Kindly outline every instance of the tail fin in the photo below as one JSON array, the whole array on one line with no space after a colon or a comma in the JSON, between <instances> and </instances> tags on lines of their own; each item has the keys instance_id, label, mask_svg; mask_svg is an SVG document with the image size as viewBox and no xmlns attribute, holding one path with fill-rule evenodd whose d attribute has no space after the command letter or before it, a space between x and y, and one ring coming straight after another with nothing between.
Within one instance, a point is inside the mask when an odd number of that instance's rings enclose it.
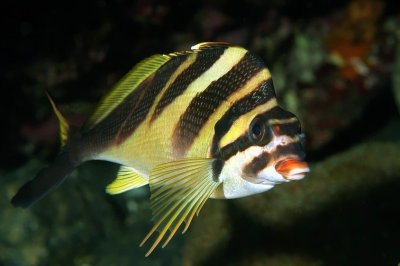
<instances>
[{"instance_id":1,"label":"tail fin","mask_svg":"<svg viewBox=\"0 0 400 266\"><path fill-rule=\"evenodd\" d=\"M48 167L41 170L33 180L29 181L21 187L11 201L14 207L21 207L25 208L30 206L37 201L42 198L48 193L59 185L65 180L67 176L75 167L69 158L68 152L62 152L56 159L53 164Z\"/></svg>"},{"instance_id":2,"label":"tail fin","mask_svg":"<svg viewBox=\"0 0 400 266\"><path fill-rule=\"evenodd\" d=\"M11 202L15 207L28 207L40 199L63 182L67 176L77 165L71 161L68 150L64 146L66 145L69 134L70 127L67 121L56 106L49 93L47 91L47 95L59 122L60 130L60 135L62 151L51 165L41 170L35 178L23 185L12 199Z\"/></svg>"}]
</instances>

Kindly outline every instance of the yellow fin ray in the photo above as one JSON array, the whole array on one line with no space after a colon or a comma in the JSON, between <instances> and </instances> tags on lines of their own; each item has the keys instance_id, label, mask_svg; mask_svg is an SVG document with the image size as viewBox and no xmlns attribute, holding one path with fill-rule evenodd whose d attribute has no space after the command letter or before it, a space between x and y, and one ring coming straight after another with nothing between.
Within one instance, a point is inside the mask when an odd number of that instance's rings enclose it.
<instances>
[{"instance_id":1,"label":"yellow fin ray","mask_svg":"<svg viewBox=\"0 0 400 266\"><path fill-rule=\"evenodd\" d=\"M164 64L172 58L172 55L163 55L157 54L143 60L133 67L133 69L124 76L113 88L101 101L91 117L89 118L85 127L87 130L90 129L101 121L109 114L134 90L147 78L155 72Z\"/></svg>"},{"instance_id":2,"label":"yellow fin ray","mask_svg":"<svg viewBox=\"0 0 400 266\"><path fill-rule=\"evenodd\" d=\"M158 199L154 202L154 206L156 206L156 203L162 199L163 197L167 196L171 193L172 193L168 186L165 186L168 181L168 185L173 186L179 186L186 183L192 181L181 178L182 179L176 179L175 176L171 176L173 177L165 178L164 182L164 186L163 186L156 190L152 196L152 197ZM199 168L195 168L194 166L191 167L194 167L188 170L186 167L185 172L182 173L183 174L187 175L199 170ZM176 171L175 174L177 177L180 173L180 172Z\"/></svg>"},{"instance_id":3,"label":"yellow fin ray","mask_svg":"<svg viewBox=\"0 0 400 266\"><path fill-rule=\"evenodd\" d=\"M215 43L211 42L203 42L191 47L191 50L178 52L167 54L157 54L149 57L143 60L134 66L132 70L127 73L102 99L93 113L86 122L84 129L89 130L99 123L113 111L121 102L145 80L159 69L163 65L173 58L179 56L184 56L192 53L196 53L204 49L216 46L236 46L230 43L218 42Z\"/></svg>"},{"instance_id":4,"label":"yellow fin ray","mask_svg":"<svg viewBox=\"0 0 400 266\"><path fill-rule=\"evenodd\" d=\"M67 141L68 138L69 128L70 130L69 125L66 119L59 110L48 92L46 92L48 98L55 114L59 122L59 126L60 136L61 147L63 147Z\"/></svg>"},{"instance_id":5,"label":"yellow fin ray","mask_svg":"<svg viewBox=\"0 0 400 266\"><path fill-rule=\"evenodd\" d=\"M144 185L148 184L148 179L139 175L133 168L125 166L121 166L120 170L119 171L115 180L106 187L106 192L110 194L117 194L122 193L128 190L140 187Z\"/></svg>"},{"instance_id":6,"label":"yellow fin ray","mask_svg":"<svg viewBox=\"0 0 400 266\"><path fill-rule=\"evenodd\" d=\"M220 183L214 181L212 175L212 165L213 159L197 158L190 158L164 163L157 166L151 171L149 180L151 195L151 204L153 212L153 220L155 224L139 246L141 246L153 235L156 230L160 232L155 241L145 256L151 255L151 253L166 236L166 240L161 247L165 247L175 234L184 221L186 224L183 232L186 231L195 213L198 213L205 202ZM169 229L171 231L167 237L166 234Z\"/></svg>"},{"instance_id":7,"label":"yellow fin ray","mask_svg":"<svg viewBox=\"0 0 400 266\"><path fill-rule=\"evenodd\" d=\"M181 232L184 233L188 227L190 223L187 217L190 212L193 212L198 209L193 207L197 206L201 205L199 204L206 201L210 195L211 194L204 193L207 191L205 191L208 187L204 185L199 188L199 191L197 191L188 199L184 205L180 207L179 211L181 212L184 211L184 213L180 215L181 217L178 221L174 221L175 227L171 230L170 234L162 246L163 248L167 245L174 235L184 220L186 224L185 229ZM176 214L173 218L177 218L178 214Z\"/></svg>"}]
</instances>

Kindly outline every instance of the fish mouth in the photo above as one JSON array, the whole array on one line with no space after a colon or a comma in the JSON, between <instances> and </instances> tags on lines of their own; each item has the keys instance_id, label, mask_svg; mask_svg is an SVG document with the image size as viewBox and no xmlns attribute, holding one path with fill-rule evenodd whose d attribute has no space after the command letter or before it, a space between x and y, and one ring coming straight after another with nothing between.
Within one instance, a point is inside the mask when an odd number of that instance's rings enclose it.
<instances>
[{"instance_id":1,"label":"fish mouth","mask_svg":"<svg viewBox=\"0 0 400 266\"><path fill-rule=\"evenodd\" d=\"M303 178L304 178L305 174L309 172L310 170L307 163L301 160L294 158L288 158L278 161L275 165L275 170L285 178L285 179L290 180L299 180Z\"/></svg>"}]
</instances>

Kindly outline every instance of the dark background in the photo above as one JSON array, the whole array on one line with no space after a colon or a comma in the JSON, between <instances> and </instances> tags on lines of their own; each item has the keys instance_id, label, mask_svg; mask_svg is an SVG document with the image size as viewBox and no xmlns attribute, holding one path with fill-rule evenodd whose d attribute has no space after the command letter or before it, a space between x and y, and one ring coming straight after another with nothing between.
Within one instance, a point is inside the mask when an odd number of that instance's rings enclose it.
<instances>
[{"instance_id":1,"label":"dark background","mask_svg":"<svg viewBox=\"0 0 400 266\"><path fill-rule=\"evenodd\" d=\"M226 33L237 28L244 28L249 31L248 35L238 42L243 45L250 44L257 31L253 30L267 17L270 9L291 20L293 24L307 25L313 19L327 16L344 8L348 1L247 1L186 1L98 1L15 1L2 4L1 13L1 37L0 66L2 95L1 100L2 121L7 129L2 131L3 146L0 161L3 168L15 167L27 159L21 150L26 141L21 132L23 126L43 122L51 113L46 101L43 91L48 90L57 96L56 101L67 105L77 99L94 104L107 89L137 62L145 57L155 53L167 53L179 48L187 50L191 40L195 42L218 39ZM217 28L208 27L212 18L206 19L208 9L217 10L229 18L228 22ZM380 21L387 17L395 16L399 11L396 1L386 1ZM56 68L55 80L46 82L45 78L39 80L35 75L48 75L51 68ZM37 114L38 107L47 109L46 114Z\"/></svg>"},{"instance_id":2,"label":"dark background","mask_svg":"<svg viewBox=\"0 0 400 266\"><path fill-rule=\"evenodd\" d=\"M223 40L235 42L256 52L272 67L294 51L294 33L281 42L272 54L257 45L258 37L279 32L287 21L293 32L317 28L319 24L334 25L347 17L338 15L353 1L263 1L257 0L247 1L121 1L8 1L0 6L0 84L1 90L0 113L3 126L1 132L0 173L10 186L4 199L6 201L19 185L33 176L18 176L18 182L9 178L34 159L44 163L50 161L58 151L57 124L45 94L49 90L62 110L73 123L81 124L104 93L138 61L155 53L167 53L188 48L197 42ZM252 220L246 212L229 203L229 212L235 229L231 240L222 252L207 258L206 262L235 264L260 243L247 244L240 241L256 238L260 234L277 243L278 253L287 242L290 250L295 250L294 245L305 245L301 251L322 261L322 265L359 265L396 265L400 260L400 247L398 226L399 183L397 178L362 193L330 204L328 208L303 219L282 233ZM295 87L281 89L280 99L291 89L295 90L302 108L300 113L305 131L309 136L308 159L315 164L366 141L373 139L386 128L384 140L399 141L398 120L398 105L394 97L393 76L398 75L391 66L396 60L395 46L399 39L382 30L390 19L399 25L400 13L397 0L383 2L383 9L375 24L377 29L372 47L380 47L377 53L378 65L368 74L380 82L368 88L365 76L347 80L338 74L339 68L328 64L319 67L316 76L324 81L311 84L297 82ZM57 218L40 208L33 210L28 219L39 219L42 228L65 226L76 221L72 219L73 212L59 213L57 208L59 197L52 202L45 203L44 208L70 218ZM58 251L46 260L33 263L37 265L70 265L68 259L76 255L73 242L53 244L52 251L57 247L65 247L65 252ZM129 214L123 198L111 199L107 196L104 200L108 205L116 224L124 224ZM315 105L315 99L332 81L343 78L348 89L339 97L337 92L324 94L324 106ZM94 210L86 212L101 196L88 196L89 200L79 210L85 213L83 220L102 220L101 215ZM95 233L90 232L87 240L83 240L82 254L90 254ZM15 243L0 237L0 252L19 248ZM355 221L359 219L369 219L371 214L371 226L357 228ZM327 116L340 117L339 122L313 123L315 117L324 122ZM311 227L327 221L332 223L315 230ZM319 241L333 243L329 248L319 247ZM330 137L319 141L322 132L330 132ZM104 229L109 222L99 222L94 226ZM175 264L170 258L156 265ZM287 66L301 68L294 59ZM249 234L240 230L245 227L253 228ZM71 187L65 189L64 194L76 191ZM8 265L6 260L0 260L0 265ZM143 213L148 221L149 209ZM335 255L342 247L346 252ZM267 248L276 246L269 241ZM82 186L93 184L86 180ZM14 210L7 213L17 217ZM70 197L79 203L79 197ZM353 227L346 227L350 220ZM104 179L98 187L104 187ZM97 189L94 194L104 193ZM391 230L378 231L385 227ZM130 246L131 242L119 245ZM14 225L8 222L10 229ZM75 261L72 265L81 265ZM129 253L129 247L124 252Z\"/></svg>"}]
</instances>

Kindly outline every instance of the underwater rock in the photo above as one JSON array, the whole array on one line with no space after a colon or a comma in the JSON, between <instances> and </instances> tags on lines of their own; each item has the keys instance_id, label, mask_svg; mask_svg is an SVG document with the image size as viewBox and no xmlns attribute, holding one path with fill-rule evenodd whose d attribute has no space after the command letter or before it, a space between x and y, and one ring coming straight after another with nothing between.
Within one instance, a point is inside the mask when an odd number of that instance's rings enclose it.
<instances>
[{"instance_id":1,"label":"underwater rock","mask_svg":"<svg viewBox=\"0 0 400 266\"><path fill-rule=\"evenodd\" d=\"M47 229L43 227L43 234L39 235L35 234L40 226L40 220L34 215L32 210L28 210L23 212L16 212L9 202L9 200L18 188L18 186L15 182L8 186L4 186L4 182L11 181L15 175L24 175L33 170L37 169L38 162L33 160L23 168L17 170L13 176L3 173L1 174L0 183L0 206L1 210L0 229L1 240L0 243L0 265L38 265L41 260L49 255L49 251L46 249L45 242L45 234L47 233Z\"/></svg>"},{"instance_id":2,"label":"underwater rock","mask_svg":"<svg viewBox=\"0 0 400 266\"><path fill-rule=\"evenodd\" d=\"M279 254L271 256L262 253L258 253L248 257L237 262L233 263L233 266L266 266L264 265L271 266L294 266L292 265L301 266L320 266L324 265L322 262L315 260L299 255L299 256L291 254Z\"/></svg>"},{"instance_id":3,"label":"underwater rock","mask_svg":"<svg viewBox=\"0 0 400 266\"><path fill-rule=\"evenodd\" d=\"M395 98L399 112L400 114L400 30L397 35L397 44L395 57L396 59L393 66L392 80L392 84L393 84L392 88Z\"/></svg>"},{"instance_id":4,"label":"underwater rock","mask_svg":"<svg viewBox=\"0 0 400 266\"><path fill-rule=\"evenodd\" d=\"M228 215L226 202L218 200L209 200L201 212L200 217L193 222L194 226L187 232L186 244L183 251L183 266L203 265L204 261L203 260L212 256L216 256L221 249L227 245L231 231L231 226ZM202 218L207 217L206 220Z\"/></svg>"},{"instance_id":5,"label":"underwater rock","mask_svg":"<svg viewBox=\"0 0 400 266\"><path fill-rule=\"evenodd\" d=\"M235 204L245 212L258 223L279 228L291 226L296 223L305 216L310 215L327 207L333 202L342 200L346 197L350 197L355 194L363 193L380 184L399 178L400 168L400 143L390 143L378 142L364 144L333 156L321 162L311 165L311 172L307 175L305 179L298 182L293 182L279 186L268 193L261 194L254 197L248 197L235 201Z\"/></svg>"},{"instance_id":6,"label":"underwater rock","mask_svg":"<svg viewBox=\"0 0 400 266\"><path fill-rule=\"evenodd\" d=\"M177 240L172 242L166 250L156 250L150 258L143 257L148 247L139 248L139 244L151 226L151 214L147 188L139 189L114 197L107 195L104 191L105 186L110 182L115 175L115 169L114 165L102 162L92 162L78 168L65 182L62 187L58 188L45 198L28 209L14 208L10 203L10 199L17 190L21 182L26 180L28 176L32 176L45 164L37 160L31 160L28 164L15 171L2 175L0 182L0 206L2 210L2 215L0 221L0 265L69 265L103 266L116 265L164 265L181 265L181 259L179 255L182 241ZM10 186L2 186L3 182L8 182Z\"/></svg>"},{"instance_id":7,"label":"underwater rock","mask_svg":"<svg viewBox=\"0 0 400 266\"><path fill-rule=\"evenodd\" d=\"M321 19L311 19L307 25L299 26L292 22L277 24L274 31L262 34L253 40L254 51L265 58L271 70L278 96L282 105L299 117L307 136L307 149L314 151L330 144L341 132L346 131L366 113L372 101L388 91L393 62L396 57L394 53L394 44L396 40L392 37L397 35L398 21L394 18L381 19L385 5L383 1L365 0L352 0L345 8L333 12ZM283 15L277 15L276 21L282 20ZM393 25L389 28L383 26L389 22ZM278 34L281 30L284 34Z\"/></svg>"},{"instance_id":8,"label":"underwater rock","mask_svg":"<svg viewBox=\"0 0 400 266\"><path fill-rule=\"evenodd\" d=\"M216 265L223 262L231 265L326 265L322 262L330 261L335 265L341 265L347 261L358 261L360 252L354 246L355 244L372 246L379 242L383 236L390 234L381 250L387 250L386 256L366 254L361 260L366 261L372 257L379 260L386 259L396 252L393 242L399 232L392 228L397 222L387 216L394 212L393 206L398 206L390 198L397 197L387 192L388 199L382 199L385 190L398 187L400 174L400 142L392 141L374 142L365 143L311 165L312 170L304 180L281 185L266 193L227 202L227 208L206 211L212 201L205 205L205 210L193 227L185 247L186 252L184 257L185 265ZM229 229L222 233L215 229L208 234L206 230L212 230L212 227ZM385 228L381 233L377 228L381 226ZM342 230L342 233L334 233L333 230ZM202 245L198 244L202 238ZM220 217L225 217L221 222ZM215 243L221 243L220 247Z\"/></svg>"}]
</instances>

